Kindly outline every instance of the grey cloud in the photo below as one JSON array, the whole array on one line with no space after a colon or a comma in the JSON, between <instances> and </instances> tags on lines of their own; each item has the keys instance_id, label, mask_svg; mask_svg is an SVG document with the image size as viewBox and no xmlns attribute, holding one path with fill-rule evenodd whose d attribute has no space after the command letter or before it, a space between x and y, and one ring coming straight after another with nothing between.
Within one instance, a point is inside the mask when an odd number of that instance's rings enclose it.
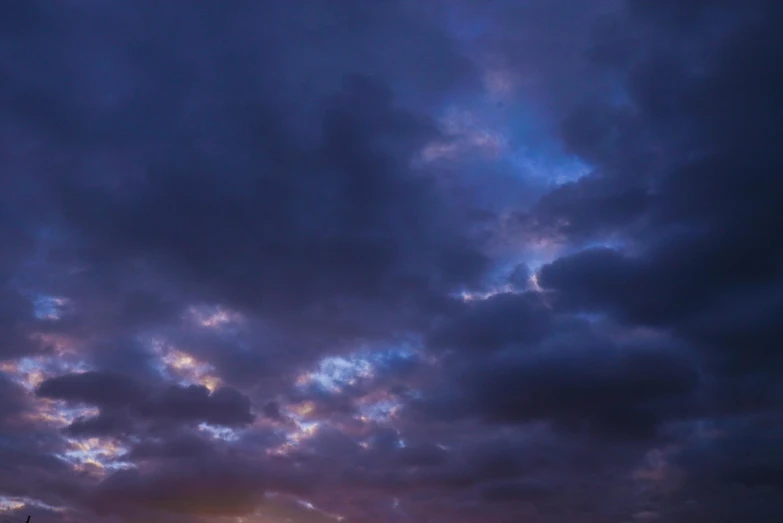
<instances>
[{"instance_id":1,"label":"grey cloud","mask_svg":"<svg viewBox=\"0 0 783 523\"><path fill-rule=\"evenodd\" d=\"M773 0L504 1L192 2L185 7L155 2L30 2L0 6L0 361L0 496L20 496L63 508L37 517L113 522L130 518L175 523L234 517L325 519L324 512L295 506L299 497L351 521L557 521L768 522L780 520L780 360L781 250L780 233L781 5ZM516 156L485 160L468 148L449 160L422 161L422 147L459 140L447 127L463 111L477 121L478 140L507 132L503 153L559 146L588 167L589 173L573 183L531 182ZM360 352L373 370L332 390L296 382L325 356L344 356L349 367ZM225 385L220 390L174 385L160 354L169 348L187 352ZM98 471L72 449L104 444L123 449ZM36 318L32 300L42 294L69 298L59 318ZM516 291L464 302L457 296L506 284ZM398 405L389 415L358 416L384 401ZM226 313L202 324L191 312L202 309ZM504 90L502 106L480 83ZM124 459L135 469L114 472Z\"/></svg>"},{"instance_id":2,"label":"grey cloud","mask_svg":"<svg viewBox=\"0 0 783 523\"><path fill-rule=\"evenodd\" d=\"M65 375L52 378L41 383L37 390L37 395L43 397L103 406L121 406L130 404L142 398L144 393L140 386L134 380L122 375L91 371L82 373Z\"/></svg>"},{"instance_id":3,"label":"grey cloud","mask_svg":"<svg viewBox=\"0 0 783 523\"><path fill-rule=\"evenodd\" d=\"M201 385L191 385L187 386L171 385L160 390L145 390L140 383L126 376L93 371L50 378L42 383L37 390L38 396L98 406L102 408L102 413L94 418L77 420L67 429L73 434L99 433L104 430L110 432L128 425L121 412L113 409L128 409L129 414L151 419L170 419L184 422L201 421L217 425L236 426L249 424L254 419L249 398L235 389L228 387L219 388L213 392Z\"/></svg>"}]
</instances>

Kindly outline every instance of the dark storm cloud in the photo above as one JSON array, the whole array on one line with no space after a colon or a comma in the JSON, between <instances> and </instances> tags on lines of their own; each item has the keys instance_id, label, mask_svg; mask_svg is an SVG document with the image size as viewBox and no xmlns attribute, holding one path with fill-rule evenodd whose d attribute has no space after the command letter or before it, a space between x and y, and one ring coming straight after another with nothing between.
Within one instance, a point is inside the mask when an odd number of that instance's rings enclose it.
<instances>
[{"instance_id":1,"label":"dark storm cloud","mask_svg":"<svg viewBox=\"0 0 783 523\"><path fill-rule=\"evenodd\" d=\"M85 372L85 373L65 375L49 379L42 383L37 390L37 395L43 397L90 404L101 406L118 406L127 405L139 400L144 393L140 386L131 379L121 375L96 372Z\"/></svg>"},{"instance_id":2,"label":"dark storm cloud","mask_svg":"<svg viewBox=\"0 0 783 523\"><path fill-rule=\"evenodd\" d=\"M778 441L781 435L779 420L762 418L745 421L736 421L725 424L723 436L683 450L676 458L676 462L702 476L742 485L747 488L768 487L779 489L783 488L783 454Z\"/></svg>"},{"instance_id":3,"label":"dark storm cloud","mask_svg":"<svg viewBox=\"0 0 783 523\"><path fill-rule=\"evenodd\" d=\"M487 369L467 379L475 382L477 407L482 416L499 421L550 420L556 425L579 429L586 428L614 435L636 437L650 435L662 421L674 417L698 385L698 372L678 356L659 349L578 347L578 342L572 341L578 348L560 351L556 354L534 354L501 358L489 364Z\"/></svg>"},{"instance_id":4,"label":"dark storm cloud","mask_svg":"<svg viewBox=\"0 0 783 523\"><path fill-rule=\"evenodd\" d=\"M576 240L613 233L624 239L625 247L588 249L560 259L542 269L538 279L560 310L608 314L627 324L660 327L694 345L707 378L703 399L716 420L764 416L781 411L779 337L774 318L779 316L781 289L780 195L781 165L778 150L783 80L780 56L783 45L777 27L781 12L778 2L728 2L640 2L629 4L628 18L634 30L616 30L633 44L603 64L624 78L628 105L621 113L599 103L569 117L563 133L567 142L579 152L591 151L597 173L548 195L537 210L537 223L552 225ZM745 423L744 430L715 435L709 451L684 465L691 502L671 500L671 512L661 511L657 517L674 521L726 521L742 517L769 522L779 516L779 503L772 502L776 461L781 446L762 436L780 430L779 417L773 416L764 424ZM729 451L724 445L757 449L757 453ZM634 171L627 166L646 163Z\"/></svg>"},{"instance_id":5,"label":"dark storm cloud","mask_svg":"<svg viewBox=\"0 0 783 523\"><path fill-rule=\"evenodd\" d=\"M783 296L780 130L783 84L779 1L660 0L429 2L190 2L187 6L144 2L25 2L0 8L0 385L0 508L10 497L57 508L34 519L191 521L225 517L322 521L332 512L352 521L557 521L772 522L780 517L781 459L780 313ZM590 168L579 181L552 184L530 209L531 194L517 195L528 180L506 181L474 150L487 144L515 156L515 128L531 125L520 113L534 113L538 125ZM494 120L507 109L481 90L480 80L512 107L510 136L495 137ZM458 152L441 163L426 158L427 146ZM449 131L464 110L475 129Z\"/></svg>"},{"instance_id":6,"label":"dark storm cloud","mask_svg":"<svg viewBox=\"0 0 783 523\"><path fill-rule=\"evenodd\" d=\"M339 295L359 300L370 299L413 300L413 305L430 291L443 289L470 278L482 265L481 255L460 245L460 235L434 212L439 203L425 179L416 176L382 150L382 141L414 136L420 124L393 109L384 88L363 80L351 81L346 94L325 117L323 146L313 152L293 145L262 115L257 132L239 124L246 152L237 151L237 158L249 153L251 163L236 166L213 164L223 158L204 159L189 167L167 164L137 192L120 194L102 191L70 193L69 202L83 202L67 210L67 214L98 235L114 243L120 252L146 253L202 288L208 297L283 315L289 310L305 311L321 301L330 308L314 317L339 313Z\"/></svg>"},{"instance_id":7,"label":"dark storm cloud","mask_svg":"<svg viewBox=\"0 0 783 523\"><path fill-rule=\"evenodd\" d=\"M536 293L511 294L503 292L487 299L468 303L455 317L446 321L434 331L431 337L431 344L438 346L488 352L504 348L510 345L533 344L539 341L552 330L553 317Z\"/></svg>"},{"instance_id":8,"label":"dark storm cloud","mask_svg":"<svg viewBox=\"0 0 783 523\"><path fill-rule=\"evenodd\" d=\"M205 387L197 385L191 385L187 387L171 386L159 394L139 405L139 412L146 417L159 417L186 420L197 420L218 425L243 425L252 422L253 416L250 411L250 399L233 388L221 388L211 392Z\"/></svg>"},{"instance_id":9,"label":"dark storm cloud","mask_svg":"<svg viewBox=\"0 0 783 523\"><path fill-rule=\"evenodd\" d=\"M524 311L509 314L504 322L499 312L477 322L487 333L477 346L491 351L515 327L520 348L498 364L463 371L478 377L487 411L531 414L538 409L551 419L569 425L567 411L606 429L643 433L682 416L752 415L781 409L777 325L772 319L779 316L781 260L779 193L781 167L777 150L781 104L781 42L776 29L781 13L778 3L628 2L626 11L600 20L601 33L583 56L593 62L584 90L575 93L564 86L544 95L564 114L561 135L570 148L594 165L593 174L548 193L522 222L542 235L561 235L574 242L577 251L542 268L537 278L555 312L607 315L633 329L640 326L664 329L677 339L677 353L689 344L690 363L670 348L648 347L636 366L634 351L590 349L590 363L574 357L574 349L585 340L570 340L571 349L540 354L524 336L533 334L543 323L525 327ZM697 520L719 516L704 496L717 496L738 479L720 478L713 487L703 489L684 513ZM770 495L748 493L731 496L761 522L774 519ZM448 414L457 402L467 411L475 400L472 388L455 388L431 412ZM464 339L473 339L475 313L457 322ZM775 478L773 473L746 463L749 477ZM612 87L618 95L610 100L590 90L590 86ZM528 375L513 362L545 361ZM568 39L556 52L567 53L586 50ZM547 80L569 74L574 79L585 73L566 66ZM610 239L617 247L593 247L580 251L578 246ZM748 429L739 439L755 441L760 426ZM680 518L680 514L650 511L644 517ZM773 443L760 452L771 459L780 449ZM553 28L568 26L567 17L552 17ZM530 52L517 49L511 53L525 61ZM701 359L698 372L708 379L700 381L692 358ZM534 71L548 73L547 65L533 64ZM780 425L772 420L766 430Z\"/></svg>"},{"instance_id":10,"label":"dark storm cloud","mask_svg":"<svg viewBox=\"0 0 783 523\"><path fill-rule=\"evenodd\" d=\"M188 302L226 304L273 321L268 330L283 340L266 355L252 339L253 351L236 350L237 340L228 341L232 349L211 354L221 371L239 383L254 383L262 374L283 374L292 365L290 345L317 347L320 336L380 335L395 326L419 324L418 309L440 308L443 292L478 279L486 259L462 229L466 218L440 199L432 180L409 166L421 146L439 135L429 118L403 107L470 79L473 66L409 3L327 7L316 1L301 11L247 3L217 10L209 2L191 6L190 16L151 2L123 6L55 6L33 3L23 14L13 11L21 26L7 41L2 67L8 80L3 91L9 126L19 132L17 148L29 147L52 164L22 164L40 183L26 195L44 219L52 220L66 245L53 249L46 238L44 265L29 279L35 287L70 296L76 312L57 325L96 349L94 361L101 369L149 371L143 349L129 349L137 332L171 322ZM397 101L392 89L399 79L413 98ZM333 38L322 22L330 19L343 38Z\"/></svg>"},{"instance_id":11,"label":"dark storm cloud","mask_svg":"<svg viewBox=\"0 0 783 523\"><path fill-rule=\"evenodd\" d=\"M142 385L127 376L96 372L86 372L55 377L43 382L36 391L37 396L99 406L105 410L98 417L85 420L78 420L68 428L71 433L88 433L118 428L121 424L112 409L128 407L133 414L152 419L171 419L185 422L198 421L228 426L249 424L253 420L249 398L231 387L219 388L213 392L201 385L178 386L172 385L158 391L145 390Z\"/></svg>"},{"instance_id":12,"label":"dark storm cloud","mask_svg":"<svg viewBox=\"0 0 783 523\"><path fill-rule=\"evenodd\" d=\"M114 473L88 492L57 500L124 517L165 518L248 514L258 507L267 488L300 493L334 476L324 472L360 447L345 435L317 445L321 463L306 482L296 479L294 464L284 459L285 471L252 454L247 461L215 454L202 438L185 438L182 427L200 422L239 427L253 421L249 397L231 388L166 387L155 373L156 355L139 340L149 333L167 333L214 366L229 383L247 386L265 382L262 398L275 392L267 382L294 377L299 364L331 349L329 342L358 334L378 336L397 326L407 328L427 322L416 311L442 308L446 292L478 281L486 260L471 239L463 212L442 200L432 179L409 165L422 146L440 135L431 120L409 109L467 79L472 69L448 41L405 2L334 4L311 2L295 8L247 2L219 8L210 2L193 3L184 11L155 2L68 5L31 2L1 18L14 26L3 41L1 101L16 149L31 148L39 163L4 152L4 160L21 166L34 189L24 187L32 224L54 226L56 234L39 239L40 265L32 268L25 283L37 292L58 293L71 299L70 310L44 332L73 339L93 372L50 377L37 388L37 396L100 407L99 415L78 415L63 434L75 438L115 436L120 443L141 439L126 456L141 469ZM247 317L248 327L236 334L208 335L178 317L189 305L226 305ZM233 451L266 453L273 437L256 449L244 435ZM34 489L22 490L3 484L2 493L45 497ZM395 96L401 83L407 96Z\"/></svg>"},{"instance_id":13,"label":"dark storm cloud","mask_svg":"<svg viewBox=\"0 0 783 523\"><path fill-rule=\"evenodd\" d=\"M781 107L780 88L783 77L778 57L782 46L772 21L780 8L774 3L755 2L743 10L729 1L712 11L703 6L684 11L667 2L656 8L642 2L639 11L659 14L641 19L658 31L671 29L668 20L678 20L697 31L706 31L712 17L734 16L752 21L734 28L709 54L704 49L696 65L687 62L688 57L674 55L662 44L653 43L629 73L630 90L637 118L646 123L644 131L654 138L674 126L687 125L687 143L672 144L662 151L670 167L651 179L650 205L633 207L644 216L644 231L634 236L633 255L610 249L591 249L557 261L542 270L540 280L545 287L558 291L559 304L572 310L607 311L630 322L671 327L705 345L712 358L715 350L733 354L726 359L736 368L747 368L742 359L756 367L779 361L771 349L776 332L766 319L776 315L780 291L782 245L778 233L781 215L776 195L780 193L780 159L775 151ZM664 60L674 60L680 71L665 82L644 80ZM595 204L592 216L622 232L628 218L610 219L612 210ZM668 111L656 105L659 97L675 108ZM625 155L644 154L637 149L629 149Z\"/></svg>"},{"instance_id":14,"label":"dark storm cloud","mask_svg":"<svg viewBox=\"0 0 783 523\"><path fill-rule=\"evenodd\" d=\"M475 416L494 422L511 423L546 421L566 430L586 431L622 438L651 437L662 423L680 416L693 416L700 379L697 363L683 351L683 347L674 347L665 338L619 342L613 338L610 329L584 321L564 320L550 311L540 311L535 322L531 322L524 308L499 307L495 304L525 304L525 295L497 295L483 302L461 321L462 327L500 325L504 328L487 329L482 337L464 335L459 338L473 351L467 359L452 359L447 367L454 381L436 385L431 396L418 405L428 417Z\"/></svg>"},{"instance_id":15,"label":"dark storm cloud","mask_svg":"<svg viewBox=\"0 0 783 523\"><path fill-rule=\"evenodd\" d=\"M775 500L781 495L780 472L781 448L779 442L781 427L779 413L774 415L750 416L739 418L727 418L719 421L707 422L702 437L695 438L678 450L672 458L672 462L682 474L679 487L675 493L669 493L661 505L661 516L675 522L693 521L702 522L710 521L727 522L742 518L765 523L778 520L782 514L780 503Z\"/></svg>"},{"instance_id":16,"label":"dark storm cloud","mask_svg":"<svg viewBox=\"0 0 783 523\"><path fill-rule=\"evenodd\" d=\"M30 406L24 390L19 385L15 383L4 373L0 372L0 427L4 430L10 430L15 424L16 420L20 414L28 410Z\"/></svg>"}]
</instances>

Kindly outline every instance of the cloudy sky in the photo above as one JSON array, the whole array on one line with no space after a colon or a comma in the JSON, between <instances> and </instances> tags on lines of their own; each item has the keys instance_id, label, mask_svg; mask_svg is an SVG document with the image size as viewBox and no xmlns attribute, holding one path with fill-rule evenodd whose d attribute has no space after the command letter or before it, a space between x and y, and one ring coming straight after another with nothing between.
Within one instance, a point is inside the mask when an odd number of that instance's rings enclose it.
<instances>
[{"instance_id":1,"label":"cloudy sky","mask_svg":"<svg viewBox=\"0 0 783 523\"><path fill-rule=\"evenodd\" d=\"M769 523L783 521L783 140L783 2L775 0L29 0L0 3L0 521L115 523Z\"/></svg>"}]
</instances>

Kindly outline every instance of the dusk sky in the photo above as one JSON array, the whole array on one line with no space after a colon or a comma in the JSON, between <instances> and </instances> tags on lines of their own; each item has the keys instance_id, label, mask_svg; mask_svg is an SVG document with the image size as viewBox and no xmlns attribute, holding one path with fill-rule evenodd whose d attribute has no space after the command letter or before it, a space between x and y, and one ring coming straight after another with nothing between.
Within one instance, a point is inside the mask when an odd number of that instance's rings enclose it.
<instances>
[{"instance_id":1,"label":"dusk sky","mask_svg":"<svg viewBox=\"0 0 783 523\"><path fill-rule=\"evenodd\" d=\"M783 519L783 0L9 0L0 2L0 522L46 523L780 523Z\"/></svg>"}]
</instances>

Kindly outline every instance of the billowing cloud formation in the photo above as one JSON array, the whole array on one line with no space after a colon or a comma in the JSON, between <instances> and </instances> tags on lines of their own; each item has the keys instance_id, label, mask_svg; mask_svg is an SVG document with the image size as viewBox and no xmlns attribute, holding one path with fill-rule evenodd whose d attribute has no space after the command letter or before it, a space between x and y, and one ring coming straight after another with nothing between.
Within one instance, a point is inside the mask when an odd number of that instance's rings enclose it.
<instances>
[{"instance_id":1,"label":"billowing cloud formation","mask_svg":"<svg viewBox=\"0 0 783 523\"><path fill-rule=\"evenodd\" d=\"M40 521L391 522L627 521L764 523L783 520L783 361L778 350L783 310L783 255L779 140L783 118L783 7L773 0L694 0L293 2L30 2L0 6L0 514Z\"/></svg>"}]
</instances>

